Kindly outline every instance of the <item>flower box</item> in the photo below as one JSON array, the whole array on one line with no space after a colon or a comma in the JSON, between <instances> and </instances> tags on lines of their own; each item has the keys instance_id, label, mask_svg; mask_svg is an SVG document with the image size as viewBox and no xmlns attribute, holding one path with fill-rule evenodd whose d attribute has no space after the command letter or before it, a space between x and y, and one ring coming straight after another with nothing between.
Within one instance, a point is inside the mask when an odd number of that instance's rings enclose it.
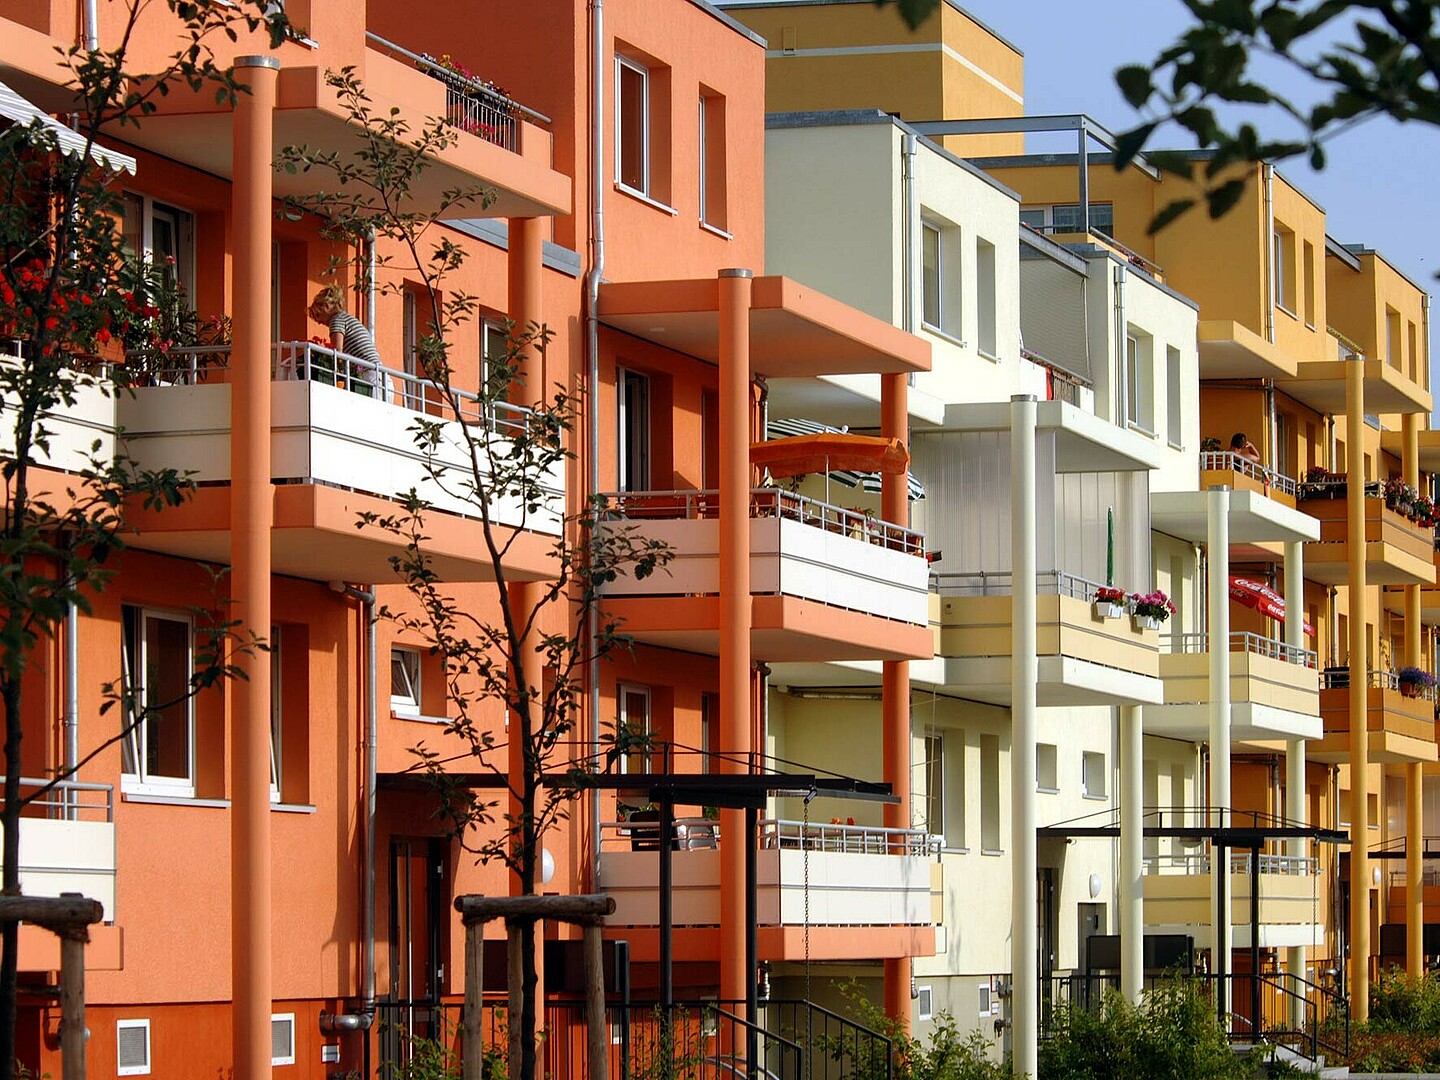
<instances>
[{"instance_id":1,"label":"flower box","mask_svg":"<svg viewBox=\"0 0 1440 1080\"><path fill-rule=\"evenodd\" d=\"M1093 605L1096 618L1104 620L1119 619L1124 615L1124 606L1121 602L1096 600Z\"/></svg>"},{"instance_id":2,"label":"flower box","mask_svg":"<svg viewBox=\"0 0 1440 1080\"><path fill-rule=\"evenodd\" d=\"M1146 615L1136 614L1132 616L1132 622L1135 629L1140 631L1149 630L1159 630L1162 625L1162 620L1154 615Z\"/></svg>"}]
</instances>

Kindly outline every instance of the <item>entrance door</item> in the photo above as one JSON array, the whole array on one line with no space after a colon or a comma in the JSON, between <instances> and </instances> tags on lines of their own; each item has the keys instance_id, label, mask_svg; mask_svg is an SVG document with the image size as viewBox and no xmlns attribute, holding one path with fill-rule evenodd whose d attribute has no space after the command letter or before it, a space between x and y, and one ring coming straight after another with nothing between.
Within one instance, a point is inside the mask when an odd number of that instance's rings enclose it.
<instances>
[{"instance_id":1,"label":"entrance door","mask_svg":"<svg viewBox=\"0 0 1440 1080\"><path fill-rule=\"evenodd\" d=\"M1055 963L1056 931L1054 898L1055 890L1055 869L1041 866L1038 870L1037 886L1038 960L1042 1009L1050 1002Z\"/></svg>"},{"instance_id":2,"label":"entrance door","mask_svg":"<svg viewBox=\"0 0 1440 1080\"><path fill-rule=\"evenodd\" d=\"M412 1037L435 1038L443 1032L441 1005L445 971L447 918L446 841L438 838L395 838L390 844L389 989L393 1004L391 1037L385 1047L386 1061L402 1064Z\"/></svg>"}]
</instances>

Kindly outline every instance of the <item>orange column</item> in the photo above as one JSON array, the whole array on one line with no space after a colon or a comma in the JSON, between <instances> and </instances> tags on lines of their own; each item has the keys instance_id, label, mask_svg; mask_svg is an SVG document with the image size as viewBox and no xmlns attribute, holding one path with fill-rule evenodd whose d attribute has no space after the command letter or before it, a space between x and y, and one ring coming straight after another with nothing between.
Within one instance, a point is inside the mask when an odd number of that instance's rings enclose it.
<instances>
[{"instance_id":1,"label":"orange column","mask_svg":"<svg viewBox=\"0 0 1440 1080\"><path fill-rule=\"evenodd\" d=\"M271 531L273 520L270 439L270 333L273 124L279 61L271 56L238 57L237 76L252 92L239 95L234 114L232 210L234 265L231 365L231 615L244 630L269 638L271 623ZM271 689L269 657L261 653L236 658L242 677L230 683L232 783L231 832L232 984L233 1078L245 1080L271 1076L272 950L271 934L270 767Z\"/></svg>"},{"instance_id":2,"label":"orange column","mask_svg":"<svg viewBox=\"0 0 1440 1080\"><path fill-rule=\"evenodd\" d=\"M910 746L911 734L909 661L883 661L882 668L882 706L883 774L900 803L884 807L885 823L890 828L910 828ZM910 1031L912 960L907 956L884 961L884 1003L887 1014L906 1031ZM908 377L904 374L882 375L881 430L883 437L899 439L908 444ZM884 521L903 526L909 525L908 472L902 475L882 475L881 515Z\"/></svg>"},{"instance_id":3,"label":"orange column","mask_svg":"<svg viewBox=\"0 0 1440 1080\"><path fill-rule=\"evenodd\" d=\"M747 772L751 749L751 610L749 521L750 481L750 411L749 330L752 272L743 268L719 271L719 479L720 491L719 584L720 710L719 748L725 772ZM720 999L743 1002L747 997L745 911L745 862L744 811L725 809L721 817Z\"/></svg>"}]
</instances>

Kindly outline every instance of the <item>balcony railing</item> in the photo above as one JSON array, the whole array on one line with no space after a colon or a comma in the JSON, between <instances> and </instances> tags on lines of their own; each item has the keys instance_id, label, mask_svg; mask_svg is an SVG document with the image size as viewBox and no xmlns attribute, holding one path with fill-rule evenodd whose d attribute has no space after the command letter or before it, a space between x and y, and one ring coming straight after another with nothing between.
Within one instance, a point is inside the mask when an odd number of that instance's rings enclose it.
<instances>
[{"instance_id":1,"label":"balcony railing","mask_svg":"<svg viewBox=\"0 0 1440 1080\"><path fill-rule=\"evenodd\" d=\"M1401 681L1396 671L1371 669L1368 673L1367 684L1370 688L1401 691ZM1322 673L1321 689L1348 689L1351 684L1349 667L1336 667L1326 668ZM1412 697L1436 700L1437 692L1436 687L1416 687Z\"/></svg>"},{"instance_id":2,"label":"balcony railing","mask_svg":"<svg viewBox=\"0 0 1440 1080\"><path fill-rule=\"evenodd\" d=\"M25 805L30 816L58 819L93 821L108 823L113 821L113 786L106 784L88 783L71 780L50 780L23 776L20 780L21 799L30 799ZM0 775L0 786L4 785L4 777Z\"/></svg>"},{"instance_id":3,"label":"balcony railing","mask_svg":"<svg viewBox=\"0 0 1440 1080\"><path fill-rule=\"evenodd\" d=\"M378 398L439 420L457 419L470 426L487 425L498 434L516 434L525 432L532 410L503 401L487 400L474 392L452 387L458 411L433 380L381 365L377 365L319 343L304 341L283 341L272 344L272 379L278 382L311 381L344 388L366 397ZM194 385L226 381L231 347L227 345L182 347L170 350L148 376L155 385Z\"/></svg>"},{"instance_id":4,"label":"balcony railing","mask_svg":"<svg viewBox=\"0 0 1440 1080\"><path fill-rule=\"evenodd\" d=\"M458 129L498 145L511 152L519 153L519 131L522 118L543 125L551 124L550 118L513 100L488 83L438 62L432 57L415 53L368 31L366 37L370 44L407 61L446 86L446 121Z\"/></svg>"},{"instance_id":5,"label":"balcony railing","mask_svg":"<svg viewBox=\"0 0 1440 1080\"><path fill-rule=\"evenodd\" d=\"M1287 644L1278 640L1249 632L1230 632L1229 637L1230 651L1248 653L1314 669L1318 664L1318 653L1314 650ZM1161 637L1161 651L1173 654L1203 654L1209 651L1209 632L1173 633Z\"/></svg>"},{"instance_id":6,"label":"balcony railing","mask_svg":"<svg viewBox=\"0 0 1440 1080\"><path fill-rule=\"evenodd\" d=\"M931 588L942 596L956 596L971 597L1012 595L1012 571L979 571L973 572L936 573L931 575ZM1093 599L1097 590L1105 586L1067 571L1047 570L1037 573L1037 594L1066 596L1088 602Z\"/></svg>"},{"instance_id":7,"label":"balcony railing","mask_svg":"<svg viewBox=\"0 0 1440 1080\"><path fill-rule=\"evenodd\" d=\"M944 839L921 830L775 819L762 819L758 824L758 846L762 849L801 850L815 852L922 857L938 856ZM659 850L659 825L657 820L631 820L602 823L602 835L606 841L639 850ZM704 850L718 847L721 837L719 822L706 818L675 818L672 846L674 850Z\"/></svg>"},{"instance_id":8,"label":"balcony railing","mask_svg":"<svg viewBox=\"0 0 1440 1080\"><path fill-rule=\"evenodd\" d=\"M1142 861L1145 874L1163 874L1170 872L1191 875L1205 875L1211 872L1211 855L1205 852L1147 855ZM1261 853L1259 870L1262 875L1313 876L1320 873L1319 860L1313 857ZM1252 860L1250 852L1232 852L1228 855L1229 873L1246 876L1252 872Z\"/></svg>"},{"instance_id":9,"label":"balcony railing","mask_svg":"<svg viewBox=\"0 0 1440 1080\"><path fill-rule=\"evenodd\" d=\"M1297 495L1298 486L1296 481L1243 455L1230 451L1206 451L1201 454L1200 467L1202 471L1231 471L1250 478L1277 492L1292 497Z\"/></svg>"},{"instance_id":10,"label":"balcony railing","mask_svg":"<svg viewBox=\"0 0 1440 1080\"><path fill-rule=\"evenodd\" d=\"M873 518L860 511L850 510L778 488L762 487L750 491L749 513L751 518L778 518L790 520L862 541L884 549L920 556L925 554L923 533ZM684 490L613 493L604 496L607 515L633 520L696 520L717 519L720 515L720 493L716 490Z\"/></svg>"}]
</instances>

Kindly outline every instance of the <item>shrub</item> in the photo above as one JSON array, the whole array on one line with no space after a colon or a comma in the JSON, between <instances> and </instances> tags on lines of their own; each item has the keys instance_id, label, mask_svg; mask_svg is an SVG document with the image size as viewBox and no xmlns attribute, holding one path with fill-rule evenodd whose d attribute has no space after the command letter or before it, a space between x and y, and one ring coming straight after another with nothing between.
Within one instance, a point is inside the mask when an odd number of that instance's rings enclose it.
<instances>
[{"instance_id":1,"label":"shrub","mask_svg":"<svg viewBox=\"0 0 1440 1080\"><path fill-rule=\"evenodd\" d=\"M978 1029L963 1036L953 1016L946 1011L936 1015L928 1043L908 1034L866 996L862 987L853 980L839 987L859 1023L891 1040L894 1049L892 1080L1009 1080L1011 1074L1008 1065L990 1059L990 1043ZM843 1074L850 1080L885 1080L887 1074L882 1050L877 1046L858 1045L852 1040L822 1036L815 1039L809 1051L827 1055L837 1061L848 1059L850 1068Z\"/></svg>"}]
</instances>

